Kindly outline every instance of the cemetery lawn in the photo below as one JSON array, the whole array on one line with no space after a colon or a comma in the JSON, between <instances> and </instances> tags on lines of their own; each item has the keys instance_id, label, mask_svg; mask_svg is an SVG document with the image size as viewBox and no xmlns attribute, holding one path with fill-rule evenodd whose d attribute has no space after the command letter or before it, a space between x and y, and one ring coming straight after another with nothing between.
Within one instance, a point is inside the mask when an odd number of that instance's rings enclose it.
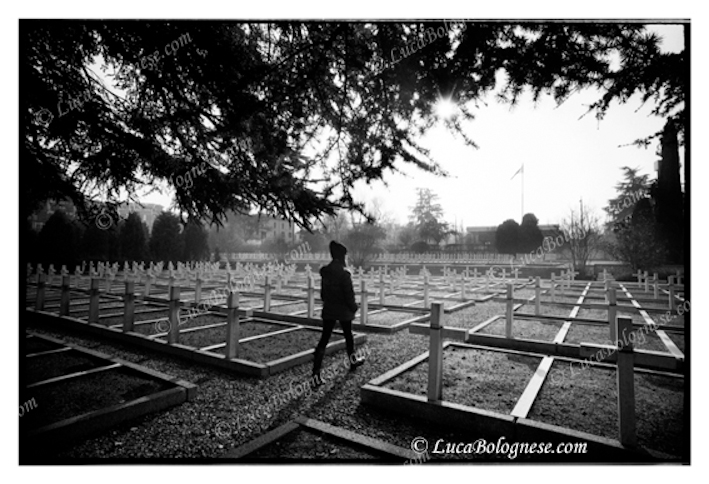
<instances>
[{"instance_id":1,"label":"cemetery lawn","mask_svg":"<svg viewBox=\"0 0 709 484\"><path fill-rule=\"evenodd\" d=\"M513 317L512 332L513 338L527 339L550 342L555 338L562 326L564 322L556 321L539 321L523 319L515 320ZM497 320L481 329L476 333L504 336L505 332L506 323L504 318Z\"/></svg>"},{"instance_id":2,"label":"cemetery lawn","mask_svg":"<svg viewBox=\"0 0 709 484\"><path fill-rule=\"evenodd\" d=\"M136 307L134 314L134 322L137 323L143 321L147 321L165 319L168 317L168 312L166 309L162 310L155 310L158 308L140 308ZM115 317L103 318L99 317L98 324L109 326L116 325L123 325L123 316L113 316ZM146 334L151 334L156 331L147 331L143 328L150 325L144 324L134 324L134 331Z\"/></svg>"},{"instance_id":3,"label":"cemetery lawn","mask_svg":"<svg viewBox=\"0 0 709 484\"><path fill-rule=\"evenodd\" d=\"M208 315L194 318L181 325L180 328L179 343L197 348L201 348L226 342L227 322L226 317L222 316ZM249 337L272 332L288 328L290 326L270 323L251 321L240 322L240 328L239 339L243 339ZM194 331L184 332L184 329L200 327L201 326L223 323L221 326ZM163 336L158 339L166 340L167 336Z\"/></svg>"},{"instance_id":4,"label":"cemetery lawn","mask_svg":"<svg viewBox=\"0 0 709 484\"><path fill-rule=\"evenodd\" d=\"M685 339L683 334L671 332L666 333L678 348L678 349L684 353L685 351Z\"/></svg>"},{"instance_id":5,"label":"cemetery lawn","mask_svg":"<svg viewBox=\"0 0 709 484\"><path fill-rule=\"evenodd\" d=\"M466 348L447 347L443 352L443 399L449 402L470 406L509 415L538 366L541 358L517 355L500 352ZM428 364L427 360L383 385L388 388L417 395L427 395Z\"/></svg>"},{"instance_id":6,"label":"cemetery lawn","mask_svg":"<svg viewBox=\"0 0 709 484\"><path fill-rule=\"evenodd\" d=\"M122 301L117 301L105 302L101 301L99 305L99 309L98 313L100 317L101 314L118 313L122 313L123 311L124 305ZM82 319L88 319L89 305L86 305L82 305L78 307L74 307L74 305L70 305L69 316ZM50 309L52 312L59 313L59 307ZM136 310L138 309L138 305L136 305Z\"/></svg>"},{"instance_id":7,"label":"cemetery lawn","mask_svg":"<svg viewBox=\"0 0 709 484\"><path fill-rule=\"evenodd\" d=\"M468 328L469 329L497 315L505 315L505 304L490 301L482 303L478 303L474 306L470 307L445 315L444 320L444 326Z\"/></svg>"},{"instance_id":8,"label":"cemetery lawn","mask_svg":"<svg viewBox=\"0 0 709 484\"><path fill-rule=\"evenodd\" d=\"M60 384L50 384L29 390L37 402L37 408L23 416L20 423L28 429L40 427L89 412L132 400L170 388L167 384L152 380L116 369L69 380Z\"/></svg>"},{"instance_id":9,"label":"cemetery lawn","mask_svg":"<svg viewBox=\"0 0 709 484\"><path fill-rule=\"evenodd\" d=\"M390 296L385 297L385 305L391 305L398 306L411 305L415 307L423 307L423 299L420 297L410 297ZM379 296L368 299L368 303L379 304ZM418 302L419 304L414 305L415 302Z\"/></svg>"},{"instance_id":10,"label":"cemetery lawn","mask_svg":"<svg viewBox=\"0 0 709 484\"><path fill-rule=\"evenodd\" d=\"M293 301L293 302L286 305L279 305L276 307L272 306L270 310L271 313L282 314L289 314L301 311L307 310L307 304L304 302Z\"/></svg>"},{"instance_id":11,"label":"cemetery lawn","mask_svg":"<svg viewBox=\"0 0 709 484\"><path fill-rule=\"evenodd\" d=\"M590 319L607 322L608 318L607 310L595 309L583 309L583 308L578 311L577 318L582 319Z\"/></svg>"},{"instance_id":12,"label":"cemetery lawn","mask_svg":"<svg viewBox=\"0 0 709 484\"><path fill-rule=\"evenodd\" d=\"M417 317L417 314L411 313L398 312L389 310L383 312L372 315L368 315L368 324L374 324L391 326L405 321L413 318Z\"/></svg>"},{"instance_id":13,"label":"cemetery lawn","mask_svg":"<svg viewBox=\"0 0 709 484\"><path fill-rule=\"evenodd\" d=\"M62 346L49 341L42 340L37 338L25 338L22 343L25 352L21 354L30 354L61 348Z\"/></svg>"},{"instance_id":14,"label":"cemetery lawn","mask_svg":"<svg viewBox=\"0 0 709 484\"><path fill-rule=\"evenodd\" d=\"M570 316L573 307L569 306L548 306L542 303L540 309L540 314L543 315L554 316L558 316L565 317ZM534 313L534 303L529 303L524 308L526 313Z\"/></svg>"},{"instance_id":15,"label":"cemetery lawn","mask_svg":"<svg viewBox=\"0 0 709 484\"><path fill-rule=\"evenodd\" d=\"M596 325L576 324L572 324L569 331L566 336L564 342L577 345L581 343L611 344L608 324L604 326ZM634 345L635 349L665 352L669 351L659 337L652 331L648 332L639 328L632 332L636 333L634 341Z\"/></svg>"},{"instance_id":16,"label":"cemetery lawn","mask_svg":"<svg viewBox=\"0 0 709 484\"><path fill-rule=\"evenodd\" d=\"M27 358L24 364L24 377L29 384L53 378L64 375L89 370L100 366L104 366L108 363L88 356L75 351L68 351L35 357Z\"/></svg>"},{"instance_id":17,"label":"cemetery lawn","mask_svg":"<svg viewBox=\"0 0 709 484\"><path fill-rule=\"evenodd\" d=\"M617 391L615 370L591 367L582 370L577 363L571 369L568 362L555 361L550 371L559 373L547 378L527 418L611 438L618 438L617 421ZM681 455L684 429L683 400L684 379L635 373L636 420L638 443L642 446L671 455Z\"/></svg>"},{"instance_id":18,"label":"cemetery lawn","mask_svg":"<svg viewBox=\"0 0 709 484\"><path fill-rule=\"evenodd\" d=\"M314 349L320 338L321 332L304 329L298 330L254 340L246 342L240 345L240 354L239 358L259 363L266 363L305 351ZM344 339L343 335L333 332L330 338L330 342L332 342ZM225 348L223 347L211 351L223 355ZM284 329L287 327L282 327L279 329Z\"/></svg>"}]
</instances>

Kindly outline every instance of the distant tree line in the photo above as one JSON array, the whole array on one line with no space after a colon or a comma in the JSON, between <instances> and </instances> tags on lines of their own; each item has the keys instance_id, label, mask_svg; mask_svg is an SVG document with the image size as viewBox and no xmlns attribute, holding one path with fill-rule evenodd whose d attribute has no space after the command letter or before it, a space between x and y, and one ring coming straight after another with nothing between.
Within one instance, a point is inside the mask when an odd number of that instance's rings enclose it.
<instances>
[{"instance_id":1,"label":"distant tree line","mask_svg":"<svg viewBox=\"0 0 709 484\"><path fill-rule=\"evenodd\" d=\"M507 220L498 226L495 239L495 247L498 252L506 254L516 254L534 251L541 247L543 242L543 235L538 226L538 219L533 213L528 213L523 216L521 225L511 218Z\"/></svg>"},{"instance_id":2,"label":"distant tree line","mask_svg":"<svg viewBox=\"0 0 709 484\"><path fill-rule=\"evenodd\" d=\"M657 180L651 181L648 175L640 175L637 169L623 166L624 180L616 185L617 196L609 201L605 209L609 217L606 227L608 235L604 248L614 257L627 263L633 271L640 270L653 270L665 264L681 264L685 262L685 243L688 239L688 222L686 218L688 200L681 186L678 134L679 128L673 120L667 120L658 146L659 166Z\"/></svg>"},{"instance_id":3,"label":"distant tree line","mask_svg":"<svg viewBox=\"0 0 709 484\"><path fill-rule=\"evenodd\" d=\"M131 213L127 218L116 223L104 223L97 221L90 223L70 219L64 212L57 210L50 217L39 232L32 229L28 220L25 229L26 252L25 262L48 264L54 264L56 269L65 264L71 271L83 261L108 261L112 262L151 261L183 261L206 260L210 255L205 228L198 222L190 221L183 225L177 216L168 212L163 212L155 219L151 232L137 213Z\"/></svg>"}]
</instances>

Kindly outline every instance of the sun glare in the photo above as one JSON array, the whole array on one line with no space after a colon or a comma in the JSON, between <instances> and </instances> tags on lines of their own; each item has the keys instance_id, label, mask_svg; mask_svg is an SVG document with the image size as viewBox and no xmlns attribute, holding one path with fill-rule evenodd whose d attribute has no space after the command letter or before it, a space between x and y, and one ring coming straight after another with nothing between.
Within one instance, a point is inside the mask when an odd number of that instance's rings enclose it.
<instances>
[{"instance_id":1,"label":"sun glare","mask_svg":"<svg viewBox=\"0 0 709 484\"><path fill-rule=\"evenodd\" d=\"M437 102L435 108L436 114L441 118L446 119L450 119L455 114L456 110L456 105L448 98L440 98Z\"/></svg>"}]
</instances>

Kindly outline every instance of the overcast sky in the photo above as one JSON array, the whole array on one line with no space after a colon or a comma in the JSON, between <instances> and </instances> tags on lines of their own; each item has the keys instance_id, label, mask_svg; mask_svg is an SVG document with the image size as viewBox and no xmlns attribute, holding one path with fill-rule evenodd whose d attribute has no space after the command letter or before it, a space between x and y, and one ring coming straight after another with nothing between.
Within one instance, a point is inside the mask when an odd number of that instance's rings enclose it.
<instances>
[{"instance_id":1,"label":"overcast sky","mask_svg":"<svg viewBox=\"0 0 709 484\"><path fill-rule=\"evenodd\" d=\"M415 188L426 187L438 194L448 222L473 226L498 225L510 217L521 222L521 175L509 180L524 162L524 213L533 212L543 224L557 223L573 208L578 209L580 198L600 216L605 217L602 209L615 194L614 186L622 179L622 166L639 167L640 173L655 178L656 144L644 150L633 146L618 147L661 130L665 120L650 115L651 103L641 107L640 99L632 99L624 105L614 105L600 123L592 113L579 119L586 112L587 106L598 98L597 92L585 91L574 95L559 108L550 97L545 97L535 106L528 95L516 108L497 103L492 96L475 111L476 120L468 124L468 134L478 144L479 149L467 147L439 124L421 140L423 145L431 149L431 154L452 177L446 178L436 177L409 166L403 166L406 175L386 173L387 188L381 182L356 186L356 200L365 201L378 197L383 201L383 209L401 223L405 223L415 200ZM652 26L663 38L663 50L680 51L683 47L682 27L678 25ZM142 199L146 202L159 203L166 207L171 204L172 194L165 190L162 194L154 193Z\"/></svg>"},{"instance_id":2,"label":"overcast sky","mask_svg":"<svg viewBox=\"0 0 709 484\"><path fill-rule=\"evenodd\" d=\"M480 149L468 148L440 125L421 140L452 177L441 178L407 167L408 176L388 175L388 188L381 183L358 187L359 200L364 200L378 194L384 200L384 208L400 221L405 222L415 201L415 188L426 187L438 194L448 222L471 226L498 225L510 217L521 222L521 175L509 180L524 162L524 213L533 212L543 224L557 223L573 208L578 209L580 199L604 218L602 209L616 193L614 187L622 178L621 166L640 167L640 173L655 178L656 142L646 150L632 146L618 147L662 129L665 120L649 115L652 108L650 102L638 110L641 105L639 97L623 105L615 104L600 123L592 113L579 119L587 110L586 106L599 98L593 91L577 93L558 108L550 97L544 97L535 108L530 95L514 108L492 101L475 112L476 120L469 124L468 132ZM683 47L682 26L658 26L652 28L663 36L663 50L681 51Z\"/></svg>"}]
</instances>

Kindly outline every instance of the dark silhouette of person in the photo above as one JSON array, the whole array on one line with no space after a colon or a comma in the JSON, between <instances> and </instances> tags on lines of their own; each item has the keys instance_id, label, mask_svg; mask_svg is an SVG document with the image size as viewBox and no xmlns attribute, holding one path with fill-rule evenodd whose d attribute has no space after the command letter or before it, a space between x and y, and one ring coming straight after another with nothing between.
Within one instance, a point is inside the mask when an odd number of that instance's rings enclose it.
<instances>
[{"instance_id":1,"label":"dark silhouette of person","mask_svg":"<svg viewBox=\"0 0 709 484\"><path fill-rule=\"evenodd\" d=\"M327 265L320 269L321 281L321 290L323 330L320 340L315 350L313 372L313 380L316 387L323 383L320 372L325 350L336 322L339 321L345 337L346 348L350 363L350 371L365 363L363 359L357 359L354 355L354 341L352 331L352 322L359 307L356 302L350 271L346 267L346 258L347 250L345 246L335 241L331 241L329 248L333 260Z\"/></svg>"}]
</instances>

